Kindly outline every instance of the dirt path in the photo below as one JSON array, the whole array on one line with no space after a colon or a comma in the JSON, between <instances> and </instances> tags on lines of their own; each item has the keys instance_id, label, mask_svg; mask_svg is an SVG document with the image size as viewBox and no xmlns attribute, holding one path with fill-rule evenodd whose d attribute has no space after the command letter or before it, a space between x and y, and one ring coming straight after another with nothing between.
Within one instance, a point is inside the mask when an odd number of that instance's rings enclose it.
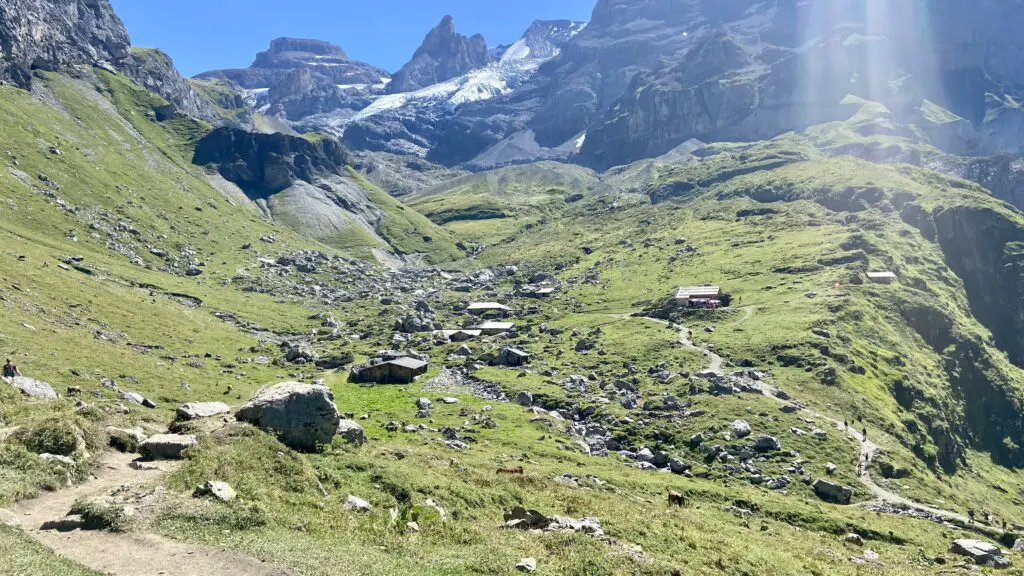
<instances>
[{"instance_id":1,"label":"dirt path","mask_svg":"<svg viewBox=\"0 0 1024 576\"><path fill-rule=\"evenodd\" d=\"M690 336L690 329L685 326L674 324L664 320L648 317L641 317L642 319L654 322L665 326L669 326L679 331L678 333L679 341L683 346L701 353L709 359L709 365L706 370L713 372L716 374L722 374L723 358L708 348L694 344ZM619 317L622 315L610 315L614 317Z\"/></svg>"},{"instance_id":2,"label":"dirt path","mask_svg":"<svg viewBox=\"0 0 1024 576\"><path fill-rule=\"evenodd\" d=\"M744 324L747 321L753 316L756 311L758 307L753 305L741 307L740 310L744 310L744 316L739 320L732 325L737 326Z\"/></svg>"},{"instance_id":3,"label":"dirt path","mask_svg":"<svg viewBox=\"0 0 1024 576\"><path fill-rule=\"evenodd\" d=\"M151 484L159 480L163 473L158 471L138 471L128 467L133 456L112 453L105 456L92 480L69 489L45 494L36 499L21 503L12 510L20 517L23 530L42 544L62 555L94 570L114 576L232 576L242 574L246 576L287 576L291 573L237 553L209 547L185 544L152 534L119 534L102 531L85 531L64 520L75 499L85 496L106 495L119 487ZM169 470L174 465L162 462L161 467Z\"/></svg>"}]
</instances>

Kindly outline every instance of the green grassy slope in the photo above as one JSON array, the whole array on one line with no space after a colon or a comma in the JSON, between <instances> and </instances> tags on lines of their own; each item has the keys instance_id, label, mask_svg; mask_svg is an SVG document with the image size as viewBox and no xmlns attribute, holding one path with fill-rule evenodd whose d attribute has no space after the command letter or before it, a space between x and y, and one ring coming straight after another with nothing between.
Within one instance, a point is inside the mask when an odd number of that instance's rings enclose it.
<instances>
[{"instance_id":1,"label":"green grassy slope","mask_svg":"<svg viewBox=\"0 0 1024 576\"><path fill-rule=\"evenodd\" d=\"M973 395L991 400L984 408L1011 408L1022 395L1022 375L978 318L963 279L952 272L948 247L928 238L928 222L941 238L941 213L959 208L986 209L1008 227L1020 224L1020 216L975 186L904 165L832 157L824 141L858 144L863 120L753 146L716 146L717 156L646 171L640 189L659 202L645 205L621 202L597 185L568 203L547 181L509 179L504 185L521 208L500 221L449 220L436 215L450 208L472 211L494 191L473 185L427 200L444 230L409 208L366 186L385 213L384 225L399 251L456 257L454 235L468 233L489 247L474 258L445 265L474 273L484 267L520 266L516 275L495 280L493 289L455 292L455 283L423 275L419 292L380 282L380 294L327 306L299 295L312 284L349 289L353 279L329 274L290 275L257 259L306 248L334 252L235 205L208 186L204 174L186 160L191 143L205 128L184 118L159 123L151 115L160 102L122 79L100 72L96 82L51 75L35 96L0 86L0 348L26 372L55 385L85 389L83 409L71 397L49 405L0 389L0 506L57 486L65 478L38 458L38 452L60 450L80 431L91 453L101 451L103 425L139 425L151 432L166 430L176 404L218 399L237 407L263 384L292 379L325 379L341 411L366 416L367 445L357 448L336 442L323 454L296 454L262 431L234 426L208 435L168 480L168 504L132 528L239 550L303 574L511 574L527 555L538 559L538 574L866 574L863 548L844 543L841 538L860 533L891 575L932 574L954 560L948 553L950 539L974 535L959 528L823 502L800 479L824 476L827 462L838 465L835 480L855 487L854 501L871 500L856 478L859 445L814 414L860 419L885 453L871 470L886 489L948 510L991 510L1012 523L1024 523L1017 489L1024 477L1012 465L1018 450L985 422ZM409 386L354 386L346 374L249 360L280 357L277 347L212 315L221 310L262 327L292 334L320 332L323 313L361 337L317 345L352 349L358 360L386 347L402 346L391 337L404 305L427 299L445 326L465 320L453 305L465 300L509 299L521 329L510 338L468 343L475 353L513 344L535 355L529 370L484 367L476 373L512 397L522 390L565 416L606 428L623 449L649 446L691 465L693 477L638 470L613 452L607 457L587 456L565 419L469 394L424 388L458 346L415 337L409 344L432 357L427 377ZM661 364L695 374L707 365L707 357L679 344L677 331L629 313L655 308L679 285L718 283L732 296L732 308L674 317L692 329L697 344L725 356L728 371L742 365L771 372L771 382L814 411L786 413L777 399L755 394L710 395L701 381L656 377ZM732 443L724 438L729 422L745 418L756 434L779 438L784 451L751 461L764 476L792 480L784 492L753 483L755 474L714 462L688 443L694 433L706 436L706 444ZM503 511L521 504L552 516L598 517L607 541L578 533L533 533L501 529ZM0 566L15 566L18 574L89 574L26 542L23 534L0 529ZM561 285L558 295L526 302L512 297L514 283L549 273ZM231 483L239 500L222 505L191 498L193 487L212 478ZM116 411L117 395L100 384L104 377L157 403L155 410ZM869 269L895 269L901 280L893 286L857 285L852 279ZM431 419L416 419L415 399L457 395L459 404L435 402ZM625 408L608 388L618 382L638 389L638 408ZM439 430L452 426L469 446L464 451L446 447ZM364 515L344 510L349 493L369 501L375 509ZM579 374L590 387L585 394L566 390L559 382ZM691 501L683 508L669 508L665 494L678 489ZM386 423L426 424L427 431L387 432ZM205 262L199 277L182 276L189 259ZM905 469L907 477L882 479L883 464ZM671 395L688 406L677 412L659 410ZM429 498L447 510L443 522L424 507ZM496 475L497 467L524 467L524 475ZM593 350L578 350L579 339L593 339ZM792 432L823 428L824 438ZM818 376L833 367L835 383Z\"/></svg>"}]
</instances>

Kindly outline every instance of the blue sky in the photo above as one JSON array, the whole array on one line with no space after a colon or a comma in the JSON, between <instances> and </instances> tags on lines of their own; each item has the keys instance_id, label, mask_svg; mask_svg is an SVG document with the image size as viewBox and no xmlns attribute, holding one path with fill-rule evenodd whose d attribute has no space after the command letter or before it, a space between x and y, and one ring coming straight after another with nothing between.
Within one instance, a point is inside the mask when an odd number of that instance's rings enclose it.
<instances>
[{"instance_id":1,"label":"blue sky","mask_svg":"<svg viewBox=\"0 0 1024 576\"><path fill-rule=\"evenodd\" d=\"M468 35L479 32L493 45L514 42L533 20L567 18L588 21L596 0L516 0L497 2L490 0L239 0L111 0L115 10L125 23L135 46L161 48L170 55L181 72L188 77L210 69L247 67L257 52L265 50L273 38L287 36L323 39L340 45L351 57L394 71L409 59L428 31L446 14L452 14L459 32Z\"/></svg>"}]
</instances>

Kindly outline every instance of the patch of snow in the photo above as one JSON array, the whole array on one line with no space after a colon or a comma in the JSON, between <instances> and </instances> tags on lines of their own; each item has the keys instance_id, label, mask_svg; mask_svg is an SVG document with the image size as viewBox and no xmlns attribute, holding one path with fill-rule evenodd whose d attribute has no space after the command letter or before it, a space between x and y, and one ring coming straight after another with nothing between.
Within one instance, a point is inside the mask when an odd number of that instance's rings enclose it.
<instances>
[{"instance_id":1,"label":"patch of snow","mask_svg":"<svg viewBox=\"0 0 1024 576\"><path fill-rule=\"evenodd\" d=\"M570 38L574 37L581 32L588 26L589 22L580 22L572 25L570 32Z\"/></svg>"},{"instance_id":2,"label":"patch of snow","mask_svg":"<svg viewBox=\"0 0 1024 576\"><path fill-rule=\"evenodd\" d=\"M501 58L501 63L508 63L515 60L524 60L530 57L530 48L524 39L519 39L507 49Z\"/></svg>"},{"instance_id":3,"label":"patch of snow","mask_svg":"<svg viewBox=\"0 0 1024 576\"><path fill-rule=\"evenodd\" d=\"M353 122L414 103L441 102L454 108L465 103L486 100L508 93L539 67L541 61L533 60L520 60L512 62L503 62L485 67L447 81L426 87L415 91L382 96L352 117Z\"/></svg>"},{"instance_id":4,"label":"patch of snow","mask_svg":"<svg viewBox=\"0 0 1024 576\"><path fill-rule=\"evenodd\" d=\"M575 141L575 149L577 153L581 150L584 144L586 139L587 133L585 130Z\"/></svg>"},{"instance_id":5,"label":"patch of snow","mask_svg":"<svg viewBox=\"0 0 1024 576\"><path fill-rule=\"evenodd\" d=\"M342 90L364 89L369 87L369 84L339 84L335 86Z\"/></svg>"}]
</instances>

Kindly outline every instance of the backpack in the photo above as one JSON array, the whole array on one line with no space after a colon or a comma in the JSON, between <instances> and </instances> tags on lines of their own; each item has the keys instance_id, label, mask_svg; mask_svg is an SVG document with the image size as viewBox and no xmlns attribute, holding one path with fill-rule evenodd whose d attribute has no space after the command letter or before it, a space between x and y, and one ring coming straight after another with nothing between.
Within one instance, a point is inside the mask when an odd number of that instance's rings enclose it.
<instances>
[{"instance_id":1,"label":"backpack","mask_svg":"<svg viewBox=\"0 0 1024 576\"><path fill-rule=\"evenodd\" d=\"M3 377L8 378L14 378L17 374L17 370L16 366L12 365L5 365L3 368Z\"/></svg>"}]
</instances>

